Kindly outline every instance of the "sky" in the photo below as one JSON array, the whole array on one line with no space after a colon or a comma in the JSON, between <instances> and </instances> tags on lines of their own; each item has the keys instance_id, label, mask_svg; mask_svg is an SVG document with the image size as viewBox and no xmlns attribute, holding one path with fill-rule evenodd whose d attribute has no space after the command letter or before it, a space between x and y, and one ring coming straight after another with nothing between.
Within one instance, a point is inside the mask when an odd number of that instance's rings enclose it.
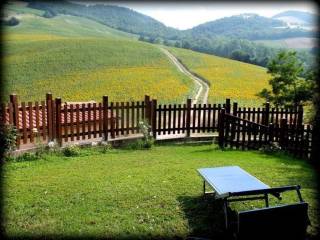
<instances>
[{"instance_id":1,"label":"sky","mask_svg":"<svg viewBox=\"0 0 320 240\"><path fill-rule=\"evenodd\" d=\"M149 16L163 23L168 26L184 30L206 22L215 20L221 18L244 13L255 13L267 17L271 17L278 13L289 10L297 10L306 12L317 13L317 9L315 3L311 1L275 2L276 1L258 3L252 2L209 2L211 1L203 2L157 2L133 2L135 1L127 2L123 1L117 2L105 1L104 3L127 7L141 13Z\"/></svg>"}]
</instances>

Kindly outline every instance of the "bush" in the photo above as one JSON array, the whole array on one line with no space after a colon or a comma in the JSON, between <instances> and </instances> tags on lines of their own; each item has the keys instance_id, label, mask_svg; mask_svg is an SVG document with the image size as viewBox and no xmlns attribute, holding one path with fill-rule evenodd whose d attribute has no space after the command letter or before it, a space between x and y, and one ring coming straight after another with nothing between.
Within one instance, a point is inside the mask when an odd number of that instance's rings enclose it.
<instances>
[{"instance_id":1,"label":"bush","mask_svg":"<svg viewBox=\"0 0 320 240\"><path fill-rule=\"evenodd\" d=\"M112 149L112 145L110 143L106 142L102 142L101 145L101 152L104 153L110 152Z\"/></svg>"},{"instance_id":2,"label":"bush","mask_svg":"<svg viewBox=\"0 0 320 240\"><path fill-rule=\"evenodd\" d=\"M269 143L271 144L267 144L261 147L259 150L263 152L263 153L270 154L276 153L280 151L281 149L278 143L274 142Z\"/></svg>"},{"instance_id":3,"label":"bush","mask_svg":"<svg viewBox=\"0 0 320 240\"><path fill-rule=\"evenodd\" d=\"M143 138L142 143L137 144L142 146L140 147L142 148L151 148L154 144L154 140L151 134L151 129L150 125L149 125L144 121L140 121L139 124L139 129L142 134L143 134Z\"/></svg>"},{"instance_id":4,"label":"bush","mask_svg":"<svg viewBox=\"0 0 320 240\"><path fill-rule=\"evenodd\" d=\"M132 150L136 150L143 149L145 148L145 144L144 140L140 139L137 140L129 143L128 142L125 146L125 148Z\"/></svg>"},{"instance_id":5,"label":"bush","mask_svg":"<svg viewBox=\"0 0 320 240\"><path fill-rule=\"evenodd\" d=\"M68 145L70 146L66 146L65 149L64 147L62 151L63 155L67 157L76 156L80 155L80 149L78 145Z\"/></svg>"},{"instance_id":6,"label":"bush","mask_svg":"<svg viewBox=\"0 0 320 240\"><path fill-rule=\"evenodd\" d=\"M4 20L4 25L9 26L15 26L19 24L20 22L17 18L13 17L12 17L8 20Z\"/></svg>"},{"instance_id":7,"label":"bush","mask_svg":"<svg viewBox=\"0 0 320 240\"><path fill-rule=\"evenodd\" d=\"M19 135L17 130L15 126L11 125L2 125L0 131L0 135L3 137L1 145L3 146L3 151L5 156L11 156L13 151L17 150L16 149L16 141Z\"/></svg>"},{"instance_id":8,"label":"bush","mask_svg":"<svg viewBox=\"0 0 320 240\"><path fill-rule=\"evenodd\" d=\"M27 152L19 156L13 158L11 159L15 162L30 161L34 161L40 159L40 156L36 154L38 153L29 152Z\"/></svg>"},{"instance_id":9,"label":"bush","mask_svg":"<svg viewBox=\"0 0 320 240\"><path fill-rule=\"evenodd\" d=\"M56 16L57 16L56 12L55 12L51 10L49 10L45 11L45 12L42 16L46 18L52 18Z\"/></svg>"}]
</instances>

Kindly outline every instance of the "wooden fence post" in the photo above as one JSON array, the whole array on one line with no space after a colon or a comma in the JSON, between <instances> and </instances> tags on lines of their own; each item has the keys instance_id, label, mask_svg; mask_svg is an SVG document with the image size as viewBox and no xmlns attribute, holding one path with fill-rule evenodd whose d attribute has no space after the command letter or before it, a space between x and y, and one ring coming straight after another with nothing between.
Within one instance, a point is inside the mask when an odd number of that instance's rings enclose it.
<instances>
[{"instance_id":1,"label":"wooden fence post","mask_svg":"<svg viewBox=\"0 0 320 240\"><path fill-rule=\"evenodd\" d=\"M229 113L230 114L231 109L231 105L230 100L228 97L226 100L225 109L225 113Z\"/></svg>"},{"instance_id":2,"label":"wooden fence post","mask_svg":"<svg viewBox=\"0 0 320 240\"><path fill-rule=\"evenodd\" d=\"M187 106L186 122L186 131L187 137L190 137L191 117L191 107L192 101L191 99L187 99L187 104L186 108Z\"/></svg>"},{"instance_id":3,"label":"wooden fence post","mask_svg":"<svg viewBox=\"0 0 320 240\"><path fill-rule=\"evenodd\" d=\"M287 124L287 120L286 118L282 118L280 122L280 137L279 142L281 149L284 149L286 146L286 134Z\"/></svg>"},{"instance_id":4,"label":"wooden fence post","mask_svg":"<svg viewBox=\"0 0 320 240\"><path fill-rule=\"evenodd\" d=\"M103 96L103 117L102 115L103 119L103 129L104 141L107 141L108 139L108 120L109 122L108 115L109 115L108 112L108 96ZM110 121L113 121L113 116L110 116Z\"/></svg>"},{"instance_id":5,"label":"wooden fence post","mask_svg":"<svg viewBox=\"0 0 320 240\"><path fill-rule=\"evenodd\" d=\"M10 97L10 103L12 103L13 109L13 122L14 126L17 126L17 124L19 120L19 113L17 99L17 95L15 94L11 94Z\"/></svg>"},{"instance_id":6,"label":"wooden fence post","mask_svg":"<svg viewBox=\"0 0 320 240\"><path fill-rule=\"evenodd\" d=\"M273 142L274 138L273 140L274 134L274 127L273 123L269 123L268 127L268 131L269 139L268 140L269 144Z\"/></svg>"},{"instance_id":7,"label":"wooden fence post","mask_svg":"<svg viewBox=\"0 0 320 240\"><path fill-rule=\"evenodd\" d=\"M298 107L297 125L299 126L303 124L303 107L304 106L300 105Z\"/></svg>"},{"instance_id":8,"label":"wooden fence post","mask_svg":"<svg viewBox=\"0 0 320 240\"><path fill-rule=\"evenodd\" d=\"M146 120L149 125L151 124L151 108L150 110L151 106L150 97L151 96L145 95L144 101L145 105L145 112L144 117L145 115L145 122Z\"/></svg>"},{"instance_id":9,"label":"wooden fence post","mask_svg":"<svg viewBox=\"0 0 320 240\"><path fill-rule=\"evenodd\" d=\"M219 132L218 141L220 147L223 148L224 144L224 124L225 112L226 112L224 108L222 108L219 113L218 122L218 134Z\"/></svg>"},{"instance_id":10,"label":"wooden fence post","mask_svg":"<svg viewBox=\"0 0 320 240\"><path fill-rule=\"evenodd\" d=\"M270 103L268 102L266 102L265 107L265 111L263 117L263 124L267 126L269 125L269 119L270 107Z\"/></svg>"},{"instance_id":11,"label":"wooden fence post","mask_svg":"<svg viewBox=\"0 0 320 240\"><path fill-rule=\"evenodd\" d=\"M53 118L52 99L52 95L51 93L47 93L46 96L47 115L47 125L48 141L53 141Z\"/></svg>"},{"instance_id":12,"label":"wooden fence post","mask_svg":"<svg viewBox=\"0 0 320 240\"><path fill-rule=\"evenodd\" d=\"M157 100L155 99L153 99L151 105L151 129L153 136L154 139L156 139L156 135L157 131L156 126L156 114L157 104Z\"/></svg>"},{"instance_id":13,"label":"wooden fence post","mask_svg":"<svg viewBox=\"0 0 320 240\"><path fill-rule=\"evenodd\" d=\"M19 112L18 103L18 99L16 94L11 94L10 97L10 102L12 103L13 111L13 124L16 128L18 132L18 137L17 135L16 144L18 150L20 146L20 136L19 119Z\"/></svg>"},{"instance_id":14,"label":"wooden fence post","mask_svg":"<svg viewBox=\"0 0 320 240\"><path fill-rule=\"evenodd\" d=\"M238 106L237 102L234 102L233 105L233 111L232 112L233 116L237 116L237 112Z\"/></svg>"},{"instance_id":15,"label":"wooden fence post","mask_svg":"<svg viewBox=\"0 0 320 240\"><path fill-rule=\"evenodd\" d=\"M3 126L6 124L6 113L7 111L6 112L7 107L6 109L6 105L5 103L1 103L0 110L1 108L0 119L0 125Z\"/></svg>"},{"instance_id":16,"label":"wooden fence post","mask_svg":"<svg viewBox=\"0 0 320 240\"><path fill-rule=\"evenodd\" d=\"M57 142L60 147L62 146L62 138L61 117L61 98L57 98L55 99L55 103L56 111L55 109L56 115L56 136ZM66 127L66 122L65 125Z\"/></svg>"}]
</instances>

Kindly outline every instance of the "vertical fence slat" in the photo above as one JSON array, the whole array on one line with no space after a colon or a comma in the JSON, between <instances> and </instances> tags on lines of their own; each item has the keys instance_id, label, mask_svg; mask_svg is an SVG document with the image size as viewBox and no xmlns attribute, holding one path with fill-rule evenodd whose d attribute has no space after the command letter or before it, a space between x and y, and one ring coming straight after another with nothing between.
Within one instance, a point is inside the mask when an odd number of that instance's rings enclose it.
<instances>
[{"instance_id":1,"label":"vertical fence slat","mask_svg":"<svg viewBox=\"0 0 320 240\"><path fill-rule=\"evenodd\" d=\"M195 133L196 129L196 123L197 113L196 108L197 110L196 104L193 104L192 117L192 133Z\"/></svg>"},{"instance_id":2,"label":"vertical fence slat","mask_svg":"<svg viewBox=\"0 0 320 240\"><path fill-rule=\"evenodd\" d=\"M55 110L56 114L56 131L57 131L56 135L57 141L60 147L61 145L62 147L62 129L61 125L62 127L61 110L61 100L60 98L56 98L55 102L56 112Z\"/></svg>"},{"instance_id":3,"label":"vertical fence slat","mask_svg":"<svg viewBox=\"0 0 320 240\"><path fill-rule=\"evenodd\" d=\"M103 137L103 120L104 122L103 113L103 106L101 102L98 103L98 107L99 123L99 137ZM107 111L106 121L108 124L108 109ZM106 136L108 136L107 127L106 129ZM108 138L104 139L104 140L108 140L106 139Z\"/></svg>"},{"instance_id":4,"label":"vertical fence slat","mask_svg":"<svg viewBox=\"0 0 320 240\"><path fill-rule=\"evenodd\" d=\"M208 116L206 130L208 132L210 132L211 126L211 112L212 108L211 104L208 104Z\"/></svg>"},{"instance_id":5,"label":"vertical fence slat","mask_svg":"<svg viewBox=\"0 0 320 240\"><path fill-rule=\"evenodd\" d=\"M202 105L200 104L198 104L198 109L197 124L197 132L200 133L201 125L201 117L202 113L201 115L201 109Z\"/></svg>"},{"instance_id":6,"label":"vertical fence slat","mask_svg":"<svg viewBox=\"0 0 320 240\"><path fill-rule=\"evenodd\" d=\"M81 106L81 110L82 126L82 139L85 139L86 137L86 104L84 103L83 102Z\"/></svg>"},{"instance_id":7,"label":"vertical fence slat","mask_svg":"<svg viewBox=\"0 0 320 240\"><path fill-rule=\"evenodd\" d=\"M162 125L161 127L162 112L161 104L159 104L157 112L158 112L158 120L157 118L158 122L158 126L157 128L158 132L157 130L158 135L161 135Z\"/></svg>"},{"instance_id":8,"label":"vertical fence slat","mask_svg":"<svg viewBox=\"0 0 320 240\"><path fill-rule=\"evenodd\" d=\"M80 110L79 104L76 104L76 139L79 140L80 140L80 112L79 108Z\"/></svg>"},{"instance_id":9,"label":"vertical fence slat","mask_svg":"<svg viewBox=\"0 0 320 240\"><path fill-rule=\"evenodd\" d=\"M163 133L165 136L167 128L167 124L165 123L167 123L167 119L166 115L167 113L167 109L166 104L164 104L163 109Z\"/></svg>"},{"instance_id":10,"label":"vertical fence slat","mask_svg":"<svg viewBox=\"0 0 320 240\"><path fill-rule=\"evenodd\" d=\"M140 104L138 100L136 103L136 124L137 132L139 132L139 128L140 116Z\"/></svg>"},{"instance_id":11,"label":"vertical fence slat","mask_svg":"<svg viewBox=\"0 0 320 240\"><path fill-rule=\"evenodd\" d=\"M178 104L178 134L180 134L181 126L181 104Z\"/></svg>"},{"instance_id":12,"label":"vertical fence slat","mask_svg":"<svg viewBox=\"0 0 320 240\"><path fill-rule=\"evenodd\" d=\"M88 119L87 123L88 133L88 139L91 139L92 135L92 110L91 103L88 103L87 106L87 111Z\"/></svg>"},{"instance_id":13,"label":"vertical fence slat","mask_svg":"<svg viewBox=\"0 0 320 240\"><path fill-rule=\"evenodd\" d=\"M173 134L177 133L176 132L176 113L177 111L176 104L174 104L173 109Z\"/></svg>"},{"instance_id":14,"label":"vertical fence slat","mask_svg":"<svg viewBox=\"0 0 320 240\"><path fill-rule=\"evenodd\" d=\"M67 142L68 142L68 133L69 135L68 130L68 105L66 104L64 104L64 112L63 110L64 116L64 125L63 123L64 132L63 130L64 136L64 141Z\"/></svg>"},{"instance_id":15,"label":"vertical fence slat","mask_svg":"<svg viewBox=\"0 0 320 240\"><path fill-rule=\"evenodd\" d=\"M171 117L172 107L171 109L171 104L169 104L168 109L168 134L171 134L171 119L172 121Z\"/></svg>"},{"instance_id":16,"label":"vertical fence slat","mask_svg":"<svg viewBox=\"0 0 320 240\"><path fill-rule=\"evenodd\" d=\"M129 134L130 128L130 103L128 102L126 102L126 134L130 135Z\"/></svg>"},{"instance_id":17,"label":"vertical fence slat","mask_svg":"<svg viewBox=\"0 0 320 240\"><path fill-rule=\"evenodd\" d=\"M135 102L131 102L131 133L135 133Z\"/></svg>"},{"instance_id":18,"label":"vertical fence slat","mask_svg":"<svg viewBox=\"0 0 320 240\"><path fill-rule=\"evenodd\" d=\"M40 128L40 123L39 108L39 104L37 100L35 103L35 125L38 132L38 133L39 139L41 135Z\"/></svg>"},{"instance_id":19,"label":"vertical fence slat","mask_svg":"<svg viewBox=\"0 0 320 240\"><path fill-rule=\"evenodd\" d=\"M114 116L114 104L112 101L110 104L111 119L110 126L110 130L111 138L113 138L114 140L115 136L115 126L116 116Z\"/></svg>"},{"instance_id":20,"label":"vertical fence slat","mask_svg":"<svg viewBox=\"0 0 320 240\"><path fill-rule=\"evenodd\" d=\"M23 139L23 143L26 144L27 142L27 137L28 139L27 132L26 117L26 109L25 102L23 102L21 103L22 109L22 125Z\"/></svg>"},{"instance_id":21,"label":"vertical fence slat","mask_svg":"<svg viewBox=\"0 0 320 240\"><path fill-rule=\"evenodd\" d=\"M97 136L97 106L95 102L93 104L93 137L96 138Z\"/></svg>"},{"instance_id":22,"label":"vertical fence slat","mask_svg":"<svg viewBox=\"0 0 320 240\"><path fill-rule=\"evenodd\" d=\"M52 113L52 100L48 99L50 100L47 100L47 123L48 139L49 141L53 141L52 126L52 116L53 118Z\"/></svg>"},{"instance_id":23,"label":"vertical fence slat","mask_svg":"<svg viewBox=\"0 0 320 240\"><path fill-rule=\"evenodd\" d=\"M124 135L124 102L121 102L120 105L120 113L121 111L120 115L121 113L121 134Z\"/></svg>"},{"instance_id":24,"label":"vertical fence slat","mask_svg":"<svg viewBox=\"0 0 320 240\"><path fill-rule=\"evenodd\" d=\"M42 118L41 116L42 120L42 132L43 140L46 140L47 136L47 121L46 116L47 116L46 112L46 108L45 101L41 101L41 108Z\"/></svg>"},{"instance_id":25,"label":"vertical fence slat","mask_svg":"<svg viewBox=\"0 0 320 240\"><path fill-rule=\"evenodd\" d=\"M9 119L9 124L14 125L14 120L13 109L13 105L10 101L8 104Z\"/></svg>"},{"instance_id":26,"label":"vertical fence slat","mask_svg":"<svg viewBox=\"0 0 320 240\"><path fill-rule=\"evenodd\" d=\"M102 125L103 129L103 135L104 141L107 141L108 139L108 122L111 117L107 116L109 115L108 110L108 96L103 96L102 102L103 117L99 114L101 120L101 118L103 119L103 123L102 121L103 127ZM101 114L101 111L100 112Z\"/></svg>"},{"instance_id":27,"label":"vertical fence slat","mask_svg":"<svg viewBox=\"0 0 320 240\"><path fill-rule=\"evenodd\" d=\"M29 128L28 130L30 134L29 133L30 138L30 142L33 143L34 143L34 139L33 124L33 109L32 102L28 102L28 116L29 124Z\"/></svg>"},{"instance_id":28,"label":"vertical fence slat","mask_svg":"<svg viewBox=\"0 0 320 240\"><path fill-rule=\"evenodd\" d=\"M70 127L71 141L74 141L74 108L73 104L70 104Z\"/></svg>"}]
</instances>

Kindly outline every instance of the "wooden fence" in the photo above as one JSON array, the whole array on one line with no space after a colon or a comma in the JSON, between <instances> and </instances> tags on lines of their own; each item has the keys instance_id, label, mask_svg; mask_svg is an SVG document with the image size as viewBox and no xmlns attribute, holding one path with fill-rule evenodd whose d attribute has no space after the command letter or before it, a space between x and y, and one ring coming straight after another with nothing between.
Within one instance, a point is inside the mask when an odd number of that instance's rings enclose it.
<instances>
[{"instance_id":1,"label":"wooden fence","mask_svg":"<svg viewBox=\"0 0 320 240\"><path fill-rule=\"evenodd\" d=\"M276 123L269 123L269 125L264 125L244 119L228 113L226 113L225 109L222 109L219 114L219 136L218 140L221 147L229 147L239 149L258 149L264 146L269 146L272 144L278 144L281 149L290 153L297 157L309 159L312 148L312 125L295 124L285 118L281 118L280 124Z\"/></svg>"},{"instance_id":2,"label":"wooden fence","mask_svg":"<svg viewBox=\"0 0 320 240\"><path fill-rule=\"evenodd\" d=\"M206 133L219 131L221 133L223 125L223 144L243 148L263 145L268 140L265 131L270 131L269 125L272 124L274 131L273 138L278 140L284 121L287 125L287 140L282 139L283 145L287 149L293 148L291 142L302 141L304 148L310 148L306 141L311 131L311 125L302 131L300 127L293 126L302 126L303 116L303 107L286 109L271 108L268 102L262 108L238 107L238 103L232 103L228 98L224 103L208 104L191 104L191 98L185 104L157 104L157 100L145 95L144 101L130 102L109 102L108 97L103 95L101 102L62 103L60 98L53 99L52 94L48 93L45 100L40 102L23 102L19 103L16 95L10 95L10 102L2 106L2 114L6 123L15 126L20 134L17 140L17 145L33 143L40 137L42 142L47 142L55 140L61 145L66 142L79 141L98 138L106 140L139 133L139 123L142 119L150 124L152 133L155 138L161 135L183 134L187 137L197 133ZM306 137L296 136L296 132L302 132ZM301 154L300 149L291 151ZM225 117L221 118L222 111ZM296 144L297 148L302 145Z\"/></svg>"}]
</instances>

